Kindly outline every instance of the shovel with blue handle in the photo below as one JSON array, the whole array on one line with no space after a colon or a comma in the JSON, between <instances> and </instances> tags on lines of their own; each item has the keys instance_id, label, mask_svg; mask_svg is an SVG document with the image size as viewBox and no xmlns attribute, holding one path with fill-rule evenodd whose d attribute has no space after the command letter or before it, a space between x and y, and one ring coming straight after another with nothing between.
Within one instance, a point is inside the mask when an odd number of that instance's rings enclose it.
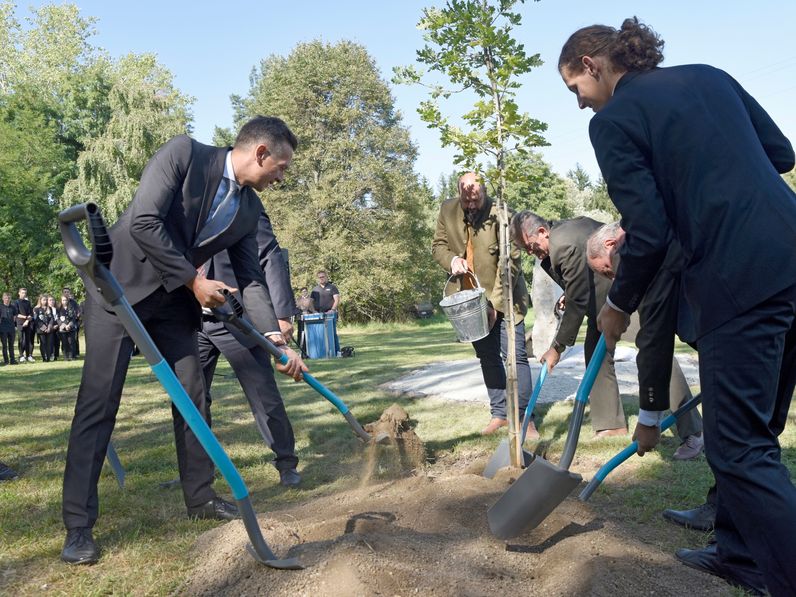
<instances>
[{"instance_id":1,"label":"shovel with blue handle","mask_svg":"<svg viewBox=\"0 0 796 597\"><path fill-rule=\"evenodd\" d=\"M260 333L244 316L244 308L234 295L225 289L222 291L230 310L218 308L213 309L214 316L220 321L231 324L248 336L275 358L281 364L287 364L289 359L283 351ZM385 434L380 434L375 439L368 434L350 411L346 404L340 398L308 372L302 372L303 380L338 409L356 435L365 442L374 441L379 444L389 437Z\"/></svg>"},{"instance_id":2,"label":"shovel with blue handle","mask_svg":"<svg viewBox=\"0 0 796 597\"><path fill-rule=\"evenodd\" d=\"M579 494L578 499L584 502L588 500L608 475L616 468L627 460L633 455L637 453L638 447L638 443L634 441L603 465L597 472L593 478ZM701 394L698 394L682 404L679 408L669 415L661 422L660 429L661 432L665 431L675 424L678 418L698 405L701 401Z\"/></svg>"},{"instance_id":3,"label":"shovel with blue handle","mask_svg":"<svg viewBox=\"0 0 796 597\"><path fill-rule=\"evenodd\" d=\"M113 247L104 222L97 205L91 202L73 206L59 213L59 226L66 253L72 264L85 274L116 315L133 341L137 345L174 404L230 487L237 504L251 544L246 547L250 553L258 562L277 569L302 569L302 565L297 558L280 559L275 556L263 537L245 484L239 473L163 357L125 297L122 289L109 269L113 254ZM91 249L86 248L76 224L86 220Z\"/></svg>"},{"instance_id":4,"label":"shovel with blue handle","mask_svg":"<svg viewBox=\"0 0 796 597\"><path fill-rule=\"evenodd\" d=\"M568 471L574 456L589 395L606 353L605 338L601 335L591 359L576 393L575 403L562 456L557 467L537 455L518 478L488 511L488 520L491 532L500 539L512 538L539 525L571 492L582 480L581 475Z\"/></svg>"},{"instance_id":5,"label":"shovel with blue handle","mask_svg":"<svg viewBox=\"0 0 796 597\"><path fill-rule=\"evenodd\" d=\"M490 479L494 477L498 470L511 464L509 442L508 438L504 438L500 443L484 469L483 476ZM548 369L546 363L542 363L542 369L539 378L530 398L523 416L523 423L521 433L520 446L524 445L528 428L534 408L547 375ZM523 461L522 467L527 467L533 459L533 454L522 449Z\"/></svg>"}]
</instances>

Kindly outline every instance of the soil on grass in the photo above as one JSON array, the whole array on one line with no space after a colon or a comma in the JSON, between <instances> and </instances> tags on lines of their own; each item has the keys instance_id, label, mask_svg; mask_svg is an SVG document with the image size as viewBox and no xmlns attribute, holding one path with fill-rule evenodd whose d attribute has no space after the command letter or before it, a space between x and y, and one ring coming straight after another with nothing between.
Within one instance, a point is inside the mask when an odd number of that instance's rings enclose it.
<instances>
[{"instance_id":1,"label":"soil on grass","mask_svg":"<svg viewBox=\"0 0 796 597\"><path fill-rule=\"evenodd\" d=\"M424 453L421 442L410 428L407 413L390 409L368 432L390 434L391 447L369 446L365 458L385 459L399 478L322 497L260 517L260 525L269 544L280 557L298 557L307 568L299 571L277 571L258 564L246 553L247 535L241 521L231 522L202 535L194 547L196 566L181 592L191 595L309 595L315 596L406 595L460 596L502 594L551 596L566 595L625 596L648 595L730 595L724 582L680 565L672 555L629 534L618 522L603 518L588 505L569 497L537 528L505 543L491 536L485 514L517 475L504 468L491 481L480 476L488 456L473 460L466 456L440 459L432 466L419 467ZM373 463L366 466L363 481L372 476Z\"/></svg>"}]
</instances>

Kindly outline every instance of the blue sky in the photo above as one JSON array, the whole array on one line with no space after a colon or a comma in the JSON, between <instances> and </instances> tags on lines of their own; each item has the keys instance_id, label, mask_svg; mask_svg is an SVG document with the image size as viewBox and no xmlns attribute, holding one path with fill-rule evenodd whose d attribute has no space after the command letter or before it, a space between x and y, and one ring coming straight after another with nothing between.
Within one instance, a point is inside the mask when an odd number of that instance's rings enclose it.
<instances>
[{"instance_id":1,"label":"blue sky","mask_svg":"<svg viewBox=\"0 0 796 597\"><path fill-rule=\"evenodd\" d=\"M392 77L392 66L414 63L415 51L423 45L422 34L416 28L423 6L444 5L438 1L363 2L355 0L274 2L147 0L120 2L112 0L76 0L82 15L98 17L93 43L117 57L129 52L154 52L175 77L178 88L197 99L193 107L195 138L210 143L214 126L231 126L230 93L247 94L251 69L270 54L287 54L298 42L319 39L330 42L348 38L365 46L374 58L385 79ZM727 70L764 106L789 138L796 142L796 115L793 108L796 91L796 48L792 42L796 3L791 0L630 1L530 0L518 8L524 19L514 35L530 53L539 53L545 64L523 78L519 100L520 108L550 125L546 137L551 146L542 150L546 160L562 175L579 163L595 178L599 173L586 130L592 112L578 110L574 97L561 82L555 67L562 42L578 27L598 23L619 26L623 18L635 15L651 26L666 40L664 66L691 63L707 63ZM452 150L441 148L436 131L428 130L416 114L417 105L427 94L419 87L392 86L394 97L420 153L415 169L435 184L440 174L452 171ZM473 101L442 106L445 114L461 114ZM26 15L22 4L17 17Z\"/></svg>"}]
</instances>

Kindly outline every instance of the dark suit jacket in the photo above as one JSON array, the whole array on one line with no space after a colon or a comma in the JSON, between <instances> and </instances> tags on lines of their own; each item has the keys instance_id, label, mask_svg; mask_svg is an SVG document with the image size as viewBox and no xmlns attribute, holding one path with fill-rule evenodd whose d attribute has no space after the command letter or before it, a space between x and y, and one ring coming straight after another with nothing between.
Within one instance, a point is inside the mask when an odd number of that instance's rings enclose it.
<instances>
[{"instance_id":1,"label":"dark suit jacket","mask_svg":"<svg viewBox=\"0 0 796 597\"><path fill-rule=\"evenodd\" d=\"M587 217L579 217L568 220L555 221L551 223L549 239L549 256L540 262L542 267L564 291L566 298L566 305L556 338L559 343L569 346L574 345L585 315L596 322L597 313L604 303L610 284L608 279L595 275L588 265L586 257L586 242L588 237L603 224Z\"/></svg>"},{"instance_id":2,"label":"dark suit jacket","mask_svg":"<svg viewBox=\"0 0 796 597\"><path fill-rule=\"evenodd\" d=\"M627 239L621 251L622 261L609 296L616 305L630 313L635 310L664 257L670 233L674 232L686 256L683 283L685 295L693 313L697 338L751 308L796 281L796 197L778 173L788 171L794 167L794 149L762 107L728 74L706 65L689 65L625 74L618 83L612 98L590 123L590 136L610 195L621 214Z\"/></svg>"},{"instance_id":3,"label":"dark suit jacket","mask_svg":"<svg viewBox=\"0 0 796 597\"><path fill-rule=\"evenodd\" d=\"M497 209L492 199L487 197L484 206L472 228L465 220L465 215L458 198L449 199L442 204L438 218L432 246L432 253L436 261L450 274L452 257L465 257L468 235L468 231L472 230L474 260L474 270L481 286L485 288L486 296L496 311L503 312L503 301L502 278L498 273L499 249L499 223ZM514 283L513 296L516 316L524 318L528 308L528 292L520 266L520 252L518 247L512 243L511 263L512 277ZM460 290L451 283L445 290L446 294Z\"/></svg>"},{"instance_id":4,"label":"dark suit jacket","mask_svg":"<svg viewBox=\"0 0 796 597\"><path fill-rule=\"evenodd\" d=\"M249 307L254 325L263 331L278 329L257 253L256 227L262 205L258 196L250 187L244 187L238 211L227 228L200 245L196 244L196 239L206 220L209 209L221 181L228 148L209 147L181 134L164 144L150 160L143 172L139 187L129 207L110 231L114 252L111 269L124 290L128 301L134 305L162 286L168 292L174 292L196 276L196 269L220 251L227 250L244 300ZM193 300L198 319L199 304Z\"/></svg>"},{"instance_id":5,"label":"dark suit jacket","mask_svg":"<svg viewBox=\"0 0 796 597\"><path fill-rule=\"evenodd\" d=\"M288 270L281 248L276 238L269 217L262 207L257 222L257 230L256 237L257 241L260 267L264 274L269 295L273 303L273 307L276 317L280 319L290 318L295 312L296 308ZM228 251L223 251L213 257L210 276L231 286L236 286L240 283L237 278ZM211 330L223 326L229 331L245 346L250 347L254 345L253 341L230 324L210 323L204 323L205 328ZM278 324L275 328L261 331L279 331ZM247 313L251 317L250 310L247 306Z\"/></svg>"}]
</instances>

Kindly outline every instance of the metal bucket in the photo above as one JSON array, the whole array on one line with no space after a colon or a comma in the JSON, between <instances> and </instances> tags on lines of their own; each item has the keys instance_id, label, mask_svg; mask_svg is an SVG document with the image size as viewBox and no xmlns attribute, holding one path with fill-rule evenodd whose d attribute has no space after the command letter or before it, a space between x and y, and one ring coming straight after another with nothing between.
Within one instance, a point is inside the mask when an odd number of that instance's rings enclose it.
<instances>
[{"instance_id":1,"label":"metal bucket","mask_svg":"<svg viewBox=\"0 0 796 597\"><path fill-rule=\"evenodd\" d=\"M443 296L440 306L452 325L460 342L473 342L486 337L489 333L487 310L487 301L485 293L474 273L467 272L476 281L476 288L458 291L448 296ZM445 287L454 276L448 278Z\"/></svg>"}]
</instances>

